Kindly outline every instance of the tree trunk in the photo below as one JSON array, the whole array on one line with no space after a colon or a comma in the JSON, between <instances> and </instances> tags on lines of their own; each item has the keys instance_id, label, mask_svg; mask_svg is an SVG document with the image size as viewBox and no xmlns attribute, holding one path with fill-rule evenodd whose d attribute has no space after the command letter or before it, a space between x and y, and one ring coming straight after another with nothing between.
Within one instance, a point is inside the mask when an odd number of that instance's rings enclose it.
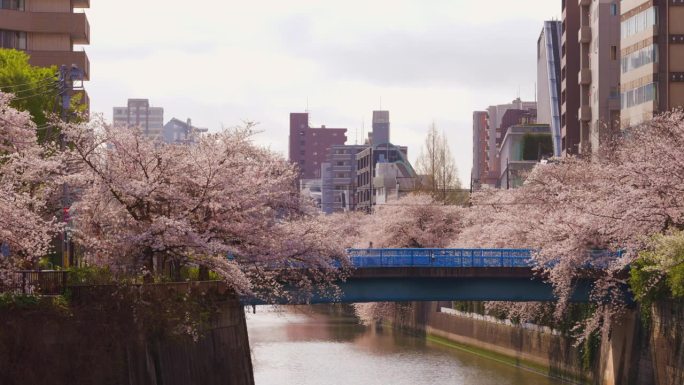
<instances>
[{"instance_id":1,"label":"tree trunk","mask_svg":"<svg viewBox=\"0 0 684 385\"><path fill-rule=\"evenodd\" d=\"M182 281L181 272L181 264L180 262L176 260L172 260L171 263L171 277L173 282L180 282Z\"/></svg>"},{"instance_id":2,"label":"tree trunk","mask_svg":"<svg viewBox=\"0 0 684 385\"><path fill-rule=\"evenodd\" d=\"M200 265L199 268L199 275L198 279L201 281L208 281L209 279L209 270L206 266L202 265Z\"/></svg>"}]
</instances>

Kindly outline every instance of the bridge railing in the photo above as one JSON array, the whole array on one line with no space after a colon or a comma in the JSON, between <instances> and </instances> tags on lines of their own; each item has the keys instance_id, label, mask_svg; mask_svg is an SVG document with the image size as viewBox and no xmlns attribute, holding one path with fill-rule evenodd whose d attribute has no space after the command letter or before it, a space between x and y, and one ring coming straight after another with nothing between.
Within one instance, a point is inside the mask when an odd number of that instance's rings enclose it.
<instances>
[{"instance_id":1,"label":"bridge railing","mask_svg":"<svg viewBox=\"0 0 684 385\"><path fill-rule=\"evenodd\" d=\"M385 249L347 249L348 255L353 266L359 268L386 267L531 267L532 250L527 249L435 249L383 248Z\"/></svg>"}]
</instances>

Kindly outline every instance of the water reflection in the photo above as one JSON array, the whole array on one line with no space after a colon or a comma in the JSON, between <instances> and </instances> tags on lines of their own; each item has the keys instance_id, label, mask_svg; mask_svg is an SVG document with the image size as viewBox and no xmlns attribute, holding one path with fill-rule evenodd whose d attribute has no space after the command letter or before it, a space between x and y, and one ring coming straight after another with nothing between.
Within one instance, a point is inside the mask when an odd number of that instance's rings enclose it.
<instances>
[{"instance_id":1,"label":"water reflection","mask_svg":"<svg viewBox=\"0 0 684 385\"><path fill-rule=\"evenodd\" d=\"M463 352L427 342L423 339L385 329L378 329L359 325L355 318L338 314L331 315L321 314L326 308L320 307L315 312L298 309L288 309L284 312L276 312L270 307L257 307L257 314L248 314L247 322L257 385L379 384L415 385L428 384L530 385L543 385L556 384L555 380Z\"/></svg>"}]
</instances>

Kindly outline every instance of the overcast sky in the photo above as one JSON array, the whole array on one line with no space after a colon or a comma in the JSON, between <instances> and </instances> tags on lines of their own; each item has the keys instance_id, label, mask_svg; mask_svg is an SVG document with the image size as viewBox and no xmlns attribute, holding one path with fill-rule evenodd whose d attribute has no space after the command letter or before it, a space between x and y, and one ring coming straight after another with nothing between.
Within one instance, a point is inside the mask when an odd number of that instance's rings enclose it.
<instances>
[{"instance_id":1,"label":"overcast sky","mask_svg":"<svg viewBox=\"0 0 684 385\"><path fill-rule=\"evenodd\" d=\"M518 95L532 101L536 76L536 42L544 21L560 17L560 0L500 0L478 1L454 0L355 0L333 1L275 0L263 1L206 0L199 2L172 0L94 0L87 11L91 26L91 44L85 47L91 62L91 81L87 84L93 112L101 112L110 122L113 106L125 106L127 98L148 98L153 106L164 107L165 120L191 118L194 124L215 131L224 126L234 126L245 120L257 121L262 132L256 140L287 156L289 113L309 109L312 126L348 127L348 145L362 139L371 126L372 110L382 108L390 111L392 143L409 146L409 159L416 159L427 129L432 122L447 133L464 186L468 184L472 159L472 111L511 101Z\"/></svg>"}]
</instances>

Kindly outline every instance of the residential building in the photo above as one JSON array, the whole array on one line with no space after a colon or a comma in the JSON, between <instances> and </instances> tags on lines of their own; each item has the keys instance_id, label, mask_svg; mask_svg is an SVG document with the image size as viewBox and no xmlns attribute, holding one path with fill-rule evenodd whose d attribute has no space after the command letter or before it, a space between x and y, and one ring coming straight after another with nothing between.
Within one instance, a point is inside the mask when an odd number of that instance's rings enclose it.
<instances>
[{"instance_id":1,"label":"residential building","mask_svg":"<svg viewBox=\"0 0 684 385\"><path fill-rule=\"evenodd\" d=\"M578 133L577 154L595 154L619 126L620 113L619 94L620 11L620 2L616 0L586 0L574 1L563 1L565 30L563 45L567 53L566 59L565 80L562 84L561 94L566 93L565 124L574 124L575 117L567 107L574 106L575 99L570 104L570 97L577 95L577 118L579 122ZM577 41L568 37L576 27ZM570 72L577 74L577 81L571 80ZM578 62L569 56L578 54ZM572 66L566 61L573 60Z\"/></svg>"},{"instance_id":2,"label":"residential building","mask_svg":"<svg viewBox=\"0 0 684 385\"><path fill-rule=\"evenodd\" d=\"M521 123L510 127L506 132L499 152L500 166L500 174L498 178L498 186L505 189L519 187L524 181L525 174L531 170L543 159L553 156L553 152L552 133L548 124L535 124Z\"/></svg>"},{"instance_id":3,"label":"residential building","mask_svg":"<svg viewBox=\"0 0 684 385\"><path fill-rule=\"evenodd\" d=\"M577 85L580 67L580 50L579 41L580 19L580 8L577 0L562 0L562 24L561 47L561 93L560 97L561 107L561 145L562 149L561 156L579 154L580 132L579 123L580 89Z\"/></svg>"},{"instance_id":4,"label":"residential building","mask_svg":"<svg viewBox=\"0 0 684 385\"><path fill-rule=\"evenodd\" d=\"M373 129L364 148L356 153L356 194L355 205L357 210L371 212L376 202L377 189L381 187L385 191L384 178L380 178L376 182L383 182L382 186L375 186L379 163L395 164L392 166L399 178L417 178L417 175L407 158L408 147L404 146L396 146L391 143L390 136L390 128L389 111L373 111ZM385 172L390 169L381 166L380 171ZM396 187L395 183L390 187Z\"/></svg>"},{"instance_id":5,"label":"residential building","mask_svg":"<svg viewBox=\"0 0 684 385\"><path fill-rule=\"evenodd\" d=\"M347 128L326 128L325 124L318 128L309 127L309 113L290 113L290 120L289 145L289 160L299 166L302 179L321 179L321 165L325 160L328 149L335 145L345 145Z\"/></svg>"},{"instance_id":6,"label":"residential building","mask_svg":"<svg viewBox=\"0 0 684 385\"><path fill-rule=\"evenodd\" d=\"M356 155L370 146L366 145L334 145L327 151L326 160L322 165L321 178L322 193L321 210L327 214L342 211L351 211L356 209L356 184L357 166Z\"/></svg>"},{"instance_id":7,"label":"residential building","mask_svg":"<svg viewBox=\"0 0 684 385\"><path fill-rule=\"evenodd\" d=\"M684 106L684 2L679 0L659 1L625 0L620 2L621 36L621 48L620 52L621 64L621 124L622 128L638 124L653 117L657 113Z\"/></svg>"},{"instance_id":8,"label":"residential building","mask_svg":"<svg viewBox=\"0 0 684 385\"><path fill-rule=\"evenodd\" d=\"M208 132L208 128L201 128L193 126L191 119L188 118L185 122L176 118L173 118L162 127L162 138L165 143L193 144L201 134Z\"/></svg>"},{"instance_id":9,"label":"residential building","mask_svg":"<svg viewBox=\"0 0 684 385\"><path fill-rule=\"evenodd\" d=\"M412 178L418 177L407 158L407 152L408 148L405 146L396 146L386 142L385 144L371 145L357 154L356 158L357 164L357 190L356 209L363 211L370 212L376 203L376 189L374 183L374 179L376 176L376 166L380 163L395 163L400 173L401 177Z\"/></svg>"},{"instance_id":10,"label":"residential building","mask_svg":"<svg viewBox=\"0 0 684 385\"><path fill-rule=\"evenodd\" d=\"M488 126L487 128L488 116L486 111L475 111L473 114L473 164L471 172L471 183L474 189L479 189L482 184L486 183L487 175L487 156L488 152L487 139Z\"/></svg>"},{"instance_id":11,"label":"residential building","mask_svg":"<svg viewBox=\"0 0 684 385\"><path fill-rule=\"evenodd\" d=\"M1 0L0 5L0 47L25 51L30 56L29 63L35 66L46 67L54 65L58 67L65 66L70 68L74 65L82 70L83 80L89 80L90 72L90 65L86 53L82 50L77 49L76 45L86 45L90 43L90 28L86 14L81 10L90 6L90 0ZM84 91L79 91L83 96L82 102L88 104L88 94Z\"/></svg>"},{"instance_id":12,"label":"residential building","mask_svg":"<svg viewBox=\"0 0 684 385\"><path fill-rule=\"evenodd\" d=\"M558 157L562 156L563 148L561 130L561 46L562 22L558 21L545 21L537 43L537 122L543 124L549 124L553 136L554 156Z\"/></svg>"},{"instance_id":13,"label":"residential building","mask_svg":"<svg viewBox=\"0 0 684 385\"><path fill-rule=\"evenodd\" d=\"M373 185L375 192L375 205L383 205L396 200L417 190L420 186L421 182L425 182L418 177L410 175L406 176L405 170L401 168L398 163L377 163L375 169L375 176L373 180Z\"/></svg>"},{"instance_id":14,"label":"residential building","mask_svg":"<svg viewBox=\"0 0 684 385\"><path fill-rule=\"evenodd\" d=\"M311 199L314 204L318 209L322 208L322 187L321 185L322 181L319 177L318 179L300 179L300 191L302 195Z\"/></svg>"},{"instance_id":15,"label":"residential building","mask_svg":"<svg viewBox=\"0 0 684 385\"><path fill-rule=\"evenodd\" d=\"M519 124L533 124L537 122L537 109L531 109L523 110L517 109L509 109L503 114L498 132L496 142L497 148L499 150L507 132L510 127Z\"/></svg>"},{"instance_id":16,"label":"residential building","mask_svg":"<svg viewBox=\"0 0 684 385\"><path fill-rule=\"evenodd\" d=\"M113 127L136 127L140 129L143 134L149 138L156 139L161 139L164 122L163 114L164 110L160 107L151 107L148 99L128 99L127 107L113 107Z\"/></svg>"},{"instance_id":17,"label":"residential building","mask_svg":"<svg viewBox=\"0 0 684 385\"><path fill-rule=\"evenodd\" d=\"M522 101L519 97L508 104L495 105L487 108L487 133L486 142L487 140L486 176L482 183L492 187L496 185L500 172L500 162L498 158L498 151L497 142L500 143L502 138L501 131L501 123L504 115L509 109L526 110L532 110L536 109L536 102L532 101Z\"/></svg>"}]
</instances>

